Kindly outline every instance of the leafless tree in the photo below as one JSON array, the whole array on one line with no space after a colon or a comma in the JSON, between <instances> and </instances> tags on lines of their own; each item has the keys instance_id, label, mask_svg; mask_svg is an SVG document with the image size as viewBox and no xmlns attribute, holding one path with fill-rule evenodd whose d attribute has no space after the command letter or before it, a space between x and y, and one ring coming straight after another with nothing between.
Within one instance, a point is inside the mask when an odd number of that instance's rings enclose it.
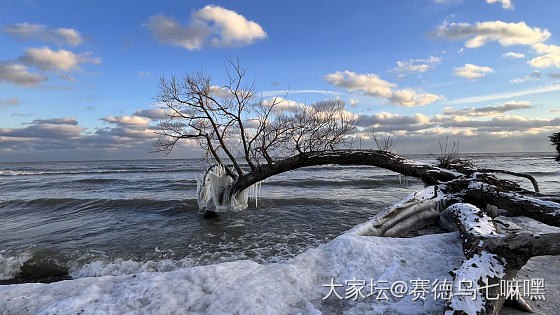
<instances>
[{"instance_id":1,"label":"leafless tree","mask_svg":"<svg viewBox=\"0 0 560 315\"><path fill-rule=\"evenodd\" d=\"M276 97L270 100L264 100L256 94L253 84L245 84L247 72L239 63L229 60L228 83L222 86L213 85L210 78L200 73L188 74L181 78L162 78L160 84L160 93L157 98L168 114L166 119L159 123L159 139L155 146L156 151L170 152L180 140L189 139L197 141L206 153L206 157L216 163L223 165L231 176L236 178L249 171L253 171L263 163L272 164L278 156L301 154L320 151L336 150L348 140L347 134L355 128L355 117L344 109L344 101L337 99L315 103L308 106L301 104L285 108L286 100L282 97ZM243 164L247 165L249 169L244 169Z\"/></svg>"},{"instance_id":2,"label":"leafless tree","mask_svg":"<svg viewBox=\"0 0 560 315\"><path fill-rule=\"evenodd\" d=\"M445 168L450 168L453 164L457 164L459 162L466 162L459 159L460 151L460 138L454 139L450 139L450 137L446 135L445 139L440 139L439 142L440 154L436 155L436 159L438 162L438 166Z\"/></svg>"},{"instance_id":3,"label":"leafless tree","mask_svg":"<svg viewBox=\"0 0 560 315\"><path fill-rule=\"evenodd\" d=\"M376 146L378 150L387 152L391 152L394 148L395 144L395 139L393 130L391 129L388 131L382 132L373 128L372 131L372 137Z\"/></svg>"}]
</instances>

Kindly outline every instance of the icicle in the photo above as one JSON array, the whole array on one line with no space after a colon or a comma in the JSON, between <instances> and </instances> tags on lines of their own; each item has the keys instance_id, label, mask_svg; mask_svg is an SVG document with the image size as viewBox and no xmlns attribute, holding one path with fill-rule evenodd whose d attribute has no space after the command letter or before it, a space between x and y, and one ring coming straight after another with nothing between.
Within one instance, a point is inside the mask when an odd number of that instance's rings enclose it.
<instances>
[{"instance_id":1,"label":"icicle","mask_svg":"<svg viewBox=\"0 0 560 315\"><path fill-rule=\"evenodd\" d=\"M402 185L402 178L401 174L397 175L399 176L399 185Z\"/></svg>"}]
</instances>

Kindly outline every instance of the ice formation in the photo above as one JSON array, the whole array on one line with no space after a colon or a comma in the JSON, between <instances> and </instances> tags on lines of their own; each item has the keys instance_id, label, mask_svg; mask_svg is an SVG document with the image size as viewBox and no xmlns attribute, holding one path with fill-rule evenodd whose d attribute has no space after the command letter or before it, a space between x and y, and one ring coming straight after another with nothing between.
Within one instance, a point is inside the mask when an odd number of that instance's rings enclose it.
<instances>
[{"instance_id":1,"label":"ice formation","mask_svg":"<svg viewBox=\"0 0 560 315\"><path fill-rule=\"evenodd\" d=\"M334 313L344 311L348 313L381 313L385 312L412 314L441 312L445 301L432 299L414 301L410 296L378 301L371 297L355 301L334 299L324 302L323 298L328 292L324 286L332 277L337 284L351 279L386 280L390 283L415 279L451 279L448 271L460 264L462 257L458 235L454 233L408 238L365 237L349 232L338 237L329 243L307 251L292 259L281 263L261 264L246 260L180 269L167 272L142 272L135 274L83 278L46 284L27 284L0 286L0 309L8 313L61 314L71 313L138 314L150 313L169 314L181 313L204 314L309 314ZM441 257L436 265L428 256ZM342 289L338 293L343 296L346 290Z\"/></svg>"},{"instance_id":2,"label":"ice formation","mask_svg":"<svg viewBox=\"0 0 560 315\"><path fill-rule=\"evenodd\" d=\"M230 200L224 200L223 195L224 190L233 183L233 178L228 174L222 165L214 165L209 168L202 177L197 177L197 202L200 210L205 210L204 209L218 212L229 211L238 211L246 209L248 207L249 195L251 194L255 202L255 206L257 206L261 188L261 182L258 182L246 189L231 196Z\"/></svg>"}]
</instances>

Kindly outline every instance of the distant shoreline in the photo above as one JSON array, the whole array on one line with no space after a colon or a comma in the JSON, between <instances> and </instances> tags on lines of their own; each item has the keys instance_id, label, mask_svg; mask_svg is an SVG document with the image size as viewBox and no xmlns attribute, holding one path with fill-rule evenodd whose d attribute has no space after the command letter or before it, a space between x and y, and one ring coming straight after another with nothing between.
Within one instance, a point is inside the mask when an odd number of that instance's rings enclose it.
<instances>
[{"instance_id":1,"label":"distant shoreline","mask_svg":"<svg viewBox=\"0 0 560 315\"><path fill-rule=\"evenodd\" d=\"M126 159L95 159L87 160L89 159L66 160L46 160L28 161L0 160L0 163L53 163L76 162L107 162L116 161L114 162L123 161L159 161L164 160L168 161L193 160L198 160L202 161L205 160L201 157L197 158L191 157L193 158L156 158ZM473 155L488 154L492 155L515 154L537 154L541 155L550 154L555 156L556 152L552 151L548 152L537 152L517 151L512 152L464 152L460 154L465 155ZM403 156L414 156L421 155L438 154L433 152L428 152L426 153L402 153Z\"/></svg>"}]
</instances>

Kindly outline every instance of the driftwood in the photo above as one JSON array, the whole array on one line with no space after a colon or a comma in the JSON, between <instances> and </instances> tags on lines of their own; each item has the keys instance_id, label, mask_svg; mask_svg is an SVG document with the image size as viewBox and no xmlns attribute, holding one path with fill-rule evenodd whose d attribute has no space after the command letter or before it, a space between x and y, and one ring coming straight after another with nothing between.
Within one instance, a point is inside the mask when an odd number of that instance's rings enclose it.
<instances>
[{"instance_id":1,"label":"driftwood","mask_svg":"<svg viewBox=\"0 0 560 315\"><path fill-rule=\"evenodd\" d=\"M506 296L500 294L497 284L504 280L511 280L532 256L560 254L560 233L534 235L527 231L509 230L494 219L497 207L514 215L526 216L549 225L560 227L560 204L545 199L549 197L538 193L539 189L536 181L531 175L493 169L477 169L469 163L454 162L448 165L450 169L443 168L430 164L414 162L392 153L378 150L329 150L301 154L257 167L232 179L231 184L223 189L222 201L227 203L229 199L252 185L272 176L302 167L333 164L342 165L369 165L384 168L403 175L420 178L429 186L412 194L397 204L381 212L367 225L362 226L358 232L360 235L383 236L399 236L411 230L417 230L426 225L438 222L443 227L453 230L458 230L462 239L465 260L456 270L450 271L454 278L454 285L457 290L466 280L484 288L488 288L488 292L478 292L478 299L474 301L463 296L453 297L446 305L446 314L499 314L506 300ZM525 190L515 182L496 178L495 173L502 173L528 179L533 185L534 191ZM532 310L520 296L509 297L509 304L526 311ZM486 296L497 297L488 300ZM210 208L207 213L212 213Z\"/></svg>"}]
</instances>

